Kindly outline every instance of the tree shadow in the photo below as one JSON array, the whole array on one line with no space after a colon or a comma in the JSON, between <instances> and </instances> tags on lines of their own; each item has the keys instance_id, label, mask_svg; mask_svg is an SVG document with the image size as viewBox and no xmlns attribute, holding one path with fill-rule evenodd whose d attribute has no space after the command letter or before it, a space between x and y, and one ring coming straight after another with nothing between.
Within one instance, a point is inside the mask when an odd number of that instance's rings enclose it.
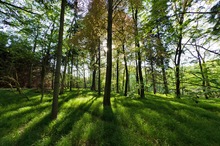
<instances>
[{"instance_id":1,"label":"tree shadow","mask_svg":"<svg viewBox=\"0 0 220 146\"><path fill-rule=\"evenodd\" d=\"M162 145L166 143L173 145L183 144L187 143L191 143L193 145L199 145L211 143L215 145L220 137L212 134L212 136L205 134L210 133L210 129L216 132L215 128L210 128L209 124L215 127L219 125L218 122L220 118L211 112L203 109L198 106L188 105L182 102L179 102L175 100L169 99L165 100L161 98L149 99L136 99L132 101L122 99L120 100L116 100L117 103L125 107L128 112L130 119L133 124L131 124L137 127L134 129L140 129L139 134L142 135L152 135L150 137L157 137L159 138L150 140L153 144L157 143L158 145ZM209 141L201 141L201 136L204 139L209 138ZM150 129L143 131L144 127L151 127ZM173 140L173 136L180 141L178 142ZM202 118L205 121L201 121Z\"/></svg>"},{"instance_id":2,"label":"tree shadow","mask_svg":"<svg viewBox=\"0 0 220 146\"><path fill-rule=\"evenodd\" d=\"M109 146L113 146L121 145L121 146L125 145L121 133L121 129L118 123L118 121L113 111L111 106L105 106L104 105L102 118L103 122L103 145Z\"/></svg>"}]
</instances>

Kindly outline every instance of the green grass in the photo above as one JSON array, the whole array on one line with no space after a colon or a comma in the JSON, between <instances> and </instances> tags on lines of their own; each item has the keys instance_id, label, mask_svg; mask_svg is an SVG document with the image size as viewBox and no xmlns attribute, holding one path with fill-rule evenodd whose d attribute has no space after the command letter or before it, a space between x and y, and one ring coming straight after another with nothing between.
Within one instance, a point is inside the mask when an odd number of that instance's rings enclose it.
<instances>
[{"instance_id":1,"label":"green grass","mask_svg":"<svg viewBox=\"0 0 220 146\"><path fill-rule=\"evenodd\" d=\"M31 90L26 90L24 93L30 97L30 102L20 95L7 90L0 90L0 146L28 146L32 145L41 146L48 145L67 146L78 145L76 146L91 145L115 146L156 145L199 145L216 146L220 144L220 99L200 100L198 104L188 98L179 100L159 95L146 94L147 99L134 99L128 98L118 95L113 95L112 102L112 107L103 109L102 102L102 98L98 97L96 93L84 90L67 92L59 98L59 114L57 120L51 121L50 116L52 95L48 94L45 97L43 103L40 103L40 95Z\"/></svg>"}]
</instances>

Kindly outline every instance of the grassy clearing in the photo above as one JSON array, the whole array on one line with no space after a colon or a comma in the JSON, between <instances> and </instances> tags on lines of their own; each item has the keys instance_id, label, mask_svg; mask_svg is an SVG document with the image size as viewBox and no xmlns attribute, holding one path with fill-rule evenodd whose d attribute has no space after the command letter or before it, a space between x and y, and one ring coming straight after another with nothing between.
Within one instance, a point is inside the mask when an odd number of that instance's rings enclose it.
<instances>
[{"instance_id":1,"label":"grassy clearing","mask_svg":"<svg viewBox=\"0 0 220 146\"><path fill-rule=\"evenodd\" d=\"M55 122L50 120L51 103L52 95L48 94L44 99L44 103L40 103L40 95L30 90L26 90L24 93L30 97L30 102L23 97L13 92L5 90L0 90L0 145L5 146L12 145L21 146L40 145L38 146L47 145L69 146L76 145L105 145L103 146L113 145L127 146L142 145L219 145L220 141L220 99L200 100L198 104L188 99L183 99L179 100L158 95L157 96L148 94L146 99L135 99L125 98L115 94L112 99L112 108L102 109L102 97L97 97L96 93L84 90L67 92L59 98L59 113L58 118Z\"/></svg>"}]
</instances>

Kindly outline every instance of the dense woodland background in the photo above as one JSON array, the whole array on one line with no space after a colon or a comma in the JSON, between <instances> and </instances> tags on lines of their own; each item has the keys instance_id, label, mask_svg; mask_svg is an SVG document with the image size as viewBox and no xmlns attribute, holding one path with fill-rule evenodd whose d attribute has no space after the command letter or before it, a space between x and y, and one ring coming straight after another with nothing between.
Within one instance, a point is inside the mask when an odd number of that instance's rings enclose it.
<instances>
[{"instance_id":1,"label":"dense woodland background","mask_svg":"<svg viewBox=\"0 0 220 146\"><path fill-rule=\"evenodd\" d=\"M88 88L99 93L104 92L104 97L103 104L109 107L111 93L116 92L128 97L137 98L148 98L144 94L148 92L159 93L168 95L175 94L176 98L181 98L181 96L188 95L193 98L215 98L220 96L220 81L218 75L220 68L219 54L220 12L220 1L214 0L203 1L193 0L117 0L111 0L107 1L101 0L86 0L64 1L60 2L55 0L51 1L37 0L33 1L21 0L16 1L6 0L0 0L0 19L2 23L0 25L0 60L0 86L5 88L12 87L16 87L20 93L22 92L20 88L37 88L41 93L41 101L43 100L44 92L49 90L54 89L53 98L53 106L57 107L57 102L58 94L63 94L68 88L70 91L74 88Z\"/></svg>"}]
</instances>

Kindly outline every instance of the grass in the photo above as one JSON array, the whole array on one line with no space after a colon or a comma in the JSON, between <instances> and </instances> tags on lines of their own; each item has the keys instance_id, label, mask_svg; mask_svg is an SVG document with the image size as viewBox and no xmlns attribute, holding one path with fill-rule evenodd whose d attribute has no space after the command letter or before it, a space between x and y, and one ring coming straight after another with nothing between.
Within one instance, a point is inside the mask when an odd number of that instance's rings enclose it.
<instances>
[{"instance_id":1,"label":"grass","mask_svg":"<svg viewBox=\"0 0 220 146\"><path fill-rule=\"evenodd\" d=\"M112 146L159 145L208 145L216 146L220 144L220 99L214 99L204 100L200 99L198 104L188 98L179 100L159 95L146 94L147 99L135 99L127 98L114 94L112 100L112 107L103 109L102 102L102 98L98 97L96 93L85 90L67 92L59 98L59 114L57 120L51 121L50 116L52 95L48 94L45 97L43 103L40 103L40 95L31 90L26 90L25 94L29 96L30 102L20 95L7 90L0 90L0 146L29 146L31 145L42 146L46 145L69 146L75 145L80 146L86 145L97 146L95 145Z\"/></svg>"}]
</instances>

